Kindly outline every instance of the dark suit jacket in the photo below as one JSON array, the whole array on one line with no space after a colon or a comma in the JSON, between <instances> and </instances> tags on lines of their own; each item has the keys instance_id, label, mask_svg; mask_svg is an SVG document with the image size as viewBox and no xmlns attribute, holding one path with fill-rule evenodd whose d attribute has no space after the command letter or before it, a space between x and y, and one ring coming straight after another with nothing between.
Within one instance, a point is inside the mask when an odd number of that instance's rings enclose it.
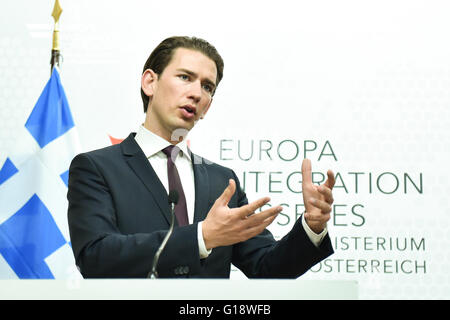
<instances>
[{"instance_id":1,"label":"dark suit jacket","mask_svg":"<svg viewBox=\"0 0 450 320\"><path fill-rule=\"evenodd\" d=\"M122 142L123 143L75 156L70 167L68 197L69 202L68 215L71 242L77 265L85 278L97 277L105 277L109 278L146 277L151 268L154 256L170 225L170 212L167 193L148 160L134 139L134 133ZM195 204L194 223L184 227L175 226L173 233L160 257L157 269L160 277L187 277L228 278L230 274L230 263L235 264L248 278L296 278L305 272L316 263L333 253L328 234L318 249L313 245L303 229L299 218L293 228L283 239L276 241L268 230L246 241L234 245L214 248L208 258L200 260L197 236L197 224L204 219L215 201L222 193L231 177L236 181L237 190L229 203L229 207L237 207L247 204L246 194L240 189L238 179L233 171L192 154L195 182Z\"/></svg>"}]
</instances>

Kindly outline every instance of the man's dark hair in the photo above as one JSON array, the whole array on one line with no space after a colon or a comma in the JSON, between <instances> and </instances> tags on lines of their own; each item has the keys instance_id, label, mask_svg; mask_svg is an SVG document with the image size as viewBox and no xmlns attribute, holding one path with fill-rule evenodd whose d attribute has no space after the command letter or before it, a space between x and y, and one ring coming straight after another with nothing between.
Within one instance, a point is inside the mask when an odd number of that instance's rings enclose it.
<instances>
[{"instance_id":1,"label":"man's dark hair","mask_svg":"<svg viewBox=\"0 0 450 320\"><path fill-rule=\"evenodd\" d=\"M159 76L170 62L176 49L179 48L183 48L195 50L201 52L215 62L217 70L216 85L216 89L223 76L224 63L216 48L206 41L202 39L194 37L177 36L171 37L164 40L153 50L146 62L143 69L143 73L148 69L152 70ZM141 94L145 113L147 109L149 101L149 97L145 94L141 87Z\"/></svg>"}]
</instances>

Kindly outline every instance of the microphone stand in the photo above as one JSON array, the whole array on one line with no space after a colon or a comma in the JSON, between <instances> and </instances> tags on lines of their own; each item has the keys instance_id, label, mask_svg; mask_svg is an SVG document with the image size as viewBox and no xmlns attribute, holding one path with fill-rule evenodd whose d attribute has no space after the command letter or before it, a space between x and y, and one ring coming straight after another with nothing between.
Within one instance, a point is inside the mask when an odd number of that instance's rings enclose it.
<instances>
[{"instance_id":1,"label":"microphone stand","mask_svg":"<svg viewBox=\"0 0 450 320\"><path fill-rule=\"evenodd\" d=\"M164 249L172 233L174 226L175 210L175 206L178 202L178 198L179 196L177 191L172 189L169 193L169 198L168 196L170 207L171 205L171 221L169 230L166 235L156 253L153 260L152 268L147 277L147 278L154 279L158 278L158 274L156 270L160 255Z\"/></svg>"}]
</instances>

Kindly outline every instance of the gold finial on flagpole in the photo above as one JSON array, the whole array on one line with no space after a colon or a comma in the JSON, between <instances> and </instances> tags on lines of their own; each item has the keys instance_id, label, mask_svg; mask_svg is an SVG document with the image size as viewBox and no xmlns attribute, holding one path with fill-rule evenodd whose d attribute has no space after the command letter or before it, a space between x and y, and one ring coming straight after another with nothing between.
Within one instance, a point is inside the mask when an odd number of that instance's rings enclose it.
<instances>
[{"instance_id":1,"label":"gold finial on flagpole","mask_svg":"<svg viewBox=\"0 0 450 320\"><path fill-rule=\"evenodd\" d=\"M62 12L62 9L59 3L59 0L56 0L54 6L52 14L53 18L54 16L55 23L57 23Z\"/></svg>"},{"instance_id":2,"label":"gold finial on flagpole","mask_svg":"<svg viewBox=\"0 0 450 320\"><path fill-rule=\"evenodd\" d=\"M51 63L50 61L51 67L51 73L52 71L54 66L56 63L59 67L60 61L60 57L61 57L60 53L59 44L59 18L62 12L62 9L60 5L59 0L55 0L54 6L52 14L55 23L54 26L53 37L52 50Z\"/></svg>"}]
</instances>

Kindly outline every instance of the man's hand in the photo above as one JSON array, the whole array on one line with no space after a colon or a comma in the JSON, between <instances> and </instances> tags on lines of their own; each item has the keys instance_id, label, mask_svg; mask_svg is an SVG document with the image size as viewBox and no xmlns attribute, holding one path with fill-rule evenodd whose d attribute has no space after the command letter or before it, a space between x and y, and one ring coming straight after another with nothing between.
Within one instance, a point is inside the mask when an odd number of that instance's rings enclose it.
<instances>
[{"instance_id":1,"label":"man's hand","mask_svg":"<svg viewBox=\"0 0 450 320\"><path fill-rule=\"evenodd\" d=\"M282 206L273 207L255 214L255 210L261 207L270 201L269 197L262 198L239 208L229 208L228 204L236 189L236 185L234 180L230 179L229 184L220 197L215 202L208 214L202 225L202 231L205 245L208 250L219 246L230 245L244 241L261 233L267 226L271 224L276 217L282 210Z\"/></svg>"},{"instance_id":2,"label":"man's hand","mask_svg":"<svg viewBox=\"0 0 450 320\"><path fill-rule=\"evenodd\" d=\"M305 209L305 220L311 230L318 234L323 231L326 226L327 222L330 218L331 206L334 200L332 193L332 189L335 183L335 178L333 172L330 170L327 171L328 178L325 183L319 186L313 184L312 179L312 174L311 161L308 159L304 159L302 163L302 186L303 198Z\"/></svg>"}]
</instances>

